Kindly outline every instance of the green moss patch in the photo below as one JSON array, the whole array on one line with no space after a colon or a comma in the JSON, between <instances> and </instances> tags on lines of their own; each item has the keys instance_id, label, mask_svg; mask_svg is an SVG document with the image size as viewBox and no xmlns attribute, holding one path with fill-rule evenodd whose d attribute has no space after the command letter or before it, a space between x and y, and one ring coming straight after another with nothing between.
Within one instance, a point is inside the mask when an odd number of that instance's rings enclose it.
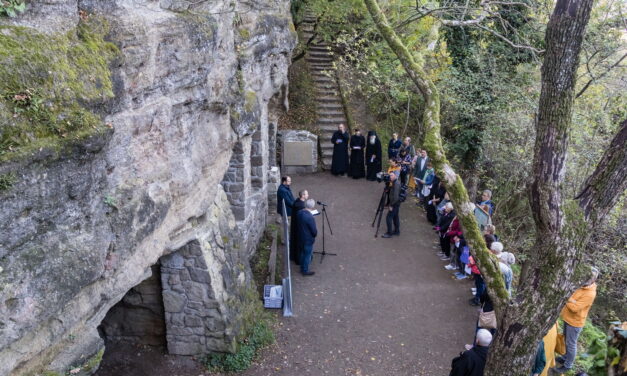
<instances>
[{"instance_id":1,"label":"green moss patch","mask_svg":"<svg viewBox=\"0 0 627 376\"><path fill-rule=\"evenodd\" d=\"M29 28L13 26L0 26L0 161L41 148L57 148L65 139L80 138L105 128L103 120L90 109L114 96L109 64L118 54L117 46L103 40L109 29L107 22L102 19L91 17L80 22L76 28L64 34L46 35Z\"/></svg>"}]
</instances>

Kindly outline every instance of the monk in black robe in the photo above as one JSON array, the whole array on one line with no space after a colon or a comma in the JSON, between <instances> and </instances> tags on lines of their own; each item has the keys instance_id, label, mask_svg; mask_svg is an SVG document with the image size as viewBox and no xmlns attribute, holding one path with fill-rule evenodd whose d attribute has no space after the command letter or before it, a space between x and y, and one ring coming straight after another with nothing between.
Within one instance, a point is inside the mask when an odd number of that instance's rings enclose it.
<instances>
[{"instance_id":1,"label":"monk in black robe","mask_svg":"<svg viewBox=\"0 0 627 376\"><path fill-rule=\"evenodd\" d=\"M290 227L290 260L294 261L298 266L300 263L300 255L301 251L298 227L299 229L298 219L297 215L299 211L305 208L305 202L308 198L308 194L307 190L303 190L299 192L299 196L294 202L292 207L292 211Z\"/></svg>"},{"instance_id":2,"label":"monk in black robe","mask_svg":"<svg viewBox=\"0 0 627 376\"><path fill-rule=\"evenodd\" d=\"M359 129L355 129L355 134L351 137L349 145L351 150L349 175L355 179L357 179L365 177L364 154L364 150L366 143L364 136L362 136Z\"/></svg>"},{"instance_id":3,"label":"monk in black robe","mask_svg":"<svg viewBox=\"0 0 627 376\"><path fill-rule=\"evenodd\" d=\"M375 131L369 131L368 136L366 142L366 153L365 151L366 161L367 174L366 176L367 180L373 181L376 180L376 174L381 172L382 166L382 148L381 143Z\"/></svg>"},{"instance_id":4,"label":"monk in black robe","mask_svg":"<svg viewBox=\"0 0 627 376\"><path fill-rule=\"evenodd\" d=\"M349 162L348 148L349 140L349 134L345 131L344 124L340 124L338 127L338 131L334 132L331 140L334 146L333 151L331 170L333 175L343 175L348 172Z\"/></svg>"}]
</instances>

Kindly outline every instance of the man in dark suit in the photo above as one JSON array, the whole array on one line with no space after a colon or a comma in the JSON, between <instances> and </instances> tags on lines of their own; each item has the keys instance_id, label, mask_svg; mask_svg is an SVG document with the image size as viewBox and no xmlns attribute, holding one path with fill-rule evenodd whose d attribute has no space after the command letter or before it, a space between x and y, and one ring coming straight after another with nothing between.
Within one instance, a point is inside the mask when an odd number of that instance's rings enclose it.
<instances>
[{"instance_id":1,"label":"man in dark suit","mask_svg":"<svg viewBox=\"0 0 627 376\"><path fill-rule=\"evenodd\" d=\"M317 233L317 229L314 217L313 218L312 211L314 210L315 202L313 199L308 199L305 203L305 209L299 211L297 216L298 220L299 235L299 239L301 247L300 260L301 273L305 276L311 276L315 274L315 272L309 271L309 266L313 253L313 246Z\"/></svg>"},{"instance_id":2,"label":"man in dark suit","mask_svg":"<svg viewBox=\"0 0 627 376\"><path fill-rule=\"evenodd\" d=\"M294 198L290 188L291 183L291 179L288 175L281 178L281 184L277 191L277 213L282 216L282 203L285 202L287 217L291 216L292 207L294 202Z\"/></svg>"},{"instance_id":3,"label":"man in dark suit","mask_svg":"<svg viewBox=\"0 0 627 376\"><path fill-rule=\"evenodd\" d=\"M298 212L305 208L305 203L308 198L308 190L303 190L299 192L299 198L295 200L293 204L292 211L290 229L290 260L294 261L296 265L300 265L300 256L301 250L299 238Z\"/></svg>"}]
</instances>

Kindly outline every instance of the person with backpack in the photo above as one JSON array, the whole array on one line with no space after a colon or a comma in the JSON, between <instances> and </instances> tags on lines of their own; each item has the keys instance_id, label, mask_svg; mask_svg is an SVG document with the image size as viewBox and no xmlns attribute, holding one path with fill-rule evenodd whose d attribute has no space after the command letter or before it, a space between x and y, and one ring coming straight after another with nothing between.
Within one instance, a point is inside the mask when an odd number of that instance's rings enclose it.
<instances>
[{"instance_id":1,"label":"person with backpack","mask_svg":"<svg viewBox=\"0 0 627 376\"><path fill-rule=\"evenodd\" d=\"M387 231L382 237L385 238L390 238L395 235L400 235L400 216L399 218L400 205L403 200L403 196L406 196L406 185L404 195L402 193L402 188L398 177L394 174L390 174L390 184L388 197L388 201L386 209L388 209L388 213L386 217Z\"/></svg>"}]
</instances>

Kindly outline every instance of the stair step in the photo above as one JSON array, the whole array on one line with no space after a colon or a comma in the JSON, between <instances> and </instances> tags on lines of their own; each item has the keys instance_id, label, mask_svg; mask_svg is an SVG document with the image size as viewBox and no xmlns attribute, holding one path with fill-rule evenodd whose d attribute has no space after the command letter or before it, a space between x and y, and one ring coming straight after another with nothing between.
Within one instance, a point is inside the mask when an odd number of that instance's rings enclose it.
<instances>
[{"instance_id":1,"label":"stair step","mask_svg":"<svg viewBox=\"0 0 627 376\"><path fill-rule=\"evenodd\" d=\"M318 128L321 130L332 134L334 132L337 130L338 126L340 123L336 124L338 125L330 124L322 125L318 125ZM331 143L330 147L334 146Z\"/></svg>"},{"instance_id":2,"label":"stair step","mask_svg":"<svg viewBox=\"0 0 627 376\"><path fill-rule=\"evenodd\" d=\"M332 57L317 57L307 56L306 59L307 61L317 63L330 63L334 60L333 59Z\"/></svg>"},{"instance_id":3,"label":"stair step","mask_svg":"<svg viewBox=\"0 0 627 376\"><path fill-rule=\"evenodd\" d=\"M343 123L347 122L344 116L339 117L333 117L321 116L317 119L317 123L320 125L327 124L336 125L336 126L342 123Z\"/></svg>"},{"instance_id":4,"label":"stair step","mask_svg":"<svg viewBox=\"0 0 627 376\"><path fill-rule=\"evenodd\" d=\"M313 44L308 47L309 52L310 51L329 52L333 51L331 50L333 49L329 46L327 45Z\"/></svg>"},{"instance_id":5,"label":"stair step","mask_svg":"<svg viewBox=\"0 0 627 376\"><path fill-rule=\"evenodd\" d=\"M341 104L341 99L337 96L319 96L315 99L320 103L334 103Z\"/></svg>"},{"instance_id":6,"label":"stair step","mask_svg":"<svg viewBox=\"0 0 627 376\"><path fill-rule=\"evenodd\" d=\"M320 102L316 105L322 110L329 110L334 111L332 110L338 111L343 110L343 105L340 103Z\"/></svg>"},{"instance_id":7,"label":"stair step","mask_svg":"<svg viewBox=\"0 0 627 376\"><path fill-rule=\"evenodd\" d=\"M334 56L334 54L332 52L328 51L312 51L310 48L308 51L308 55L312 57L318 57L325 58L323 57L333 58Z\"/></svg>"}]
</instances>

